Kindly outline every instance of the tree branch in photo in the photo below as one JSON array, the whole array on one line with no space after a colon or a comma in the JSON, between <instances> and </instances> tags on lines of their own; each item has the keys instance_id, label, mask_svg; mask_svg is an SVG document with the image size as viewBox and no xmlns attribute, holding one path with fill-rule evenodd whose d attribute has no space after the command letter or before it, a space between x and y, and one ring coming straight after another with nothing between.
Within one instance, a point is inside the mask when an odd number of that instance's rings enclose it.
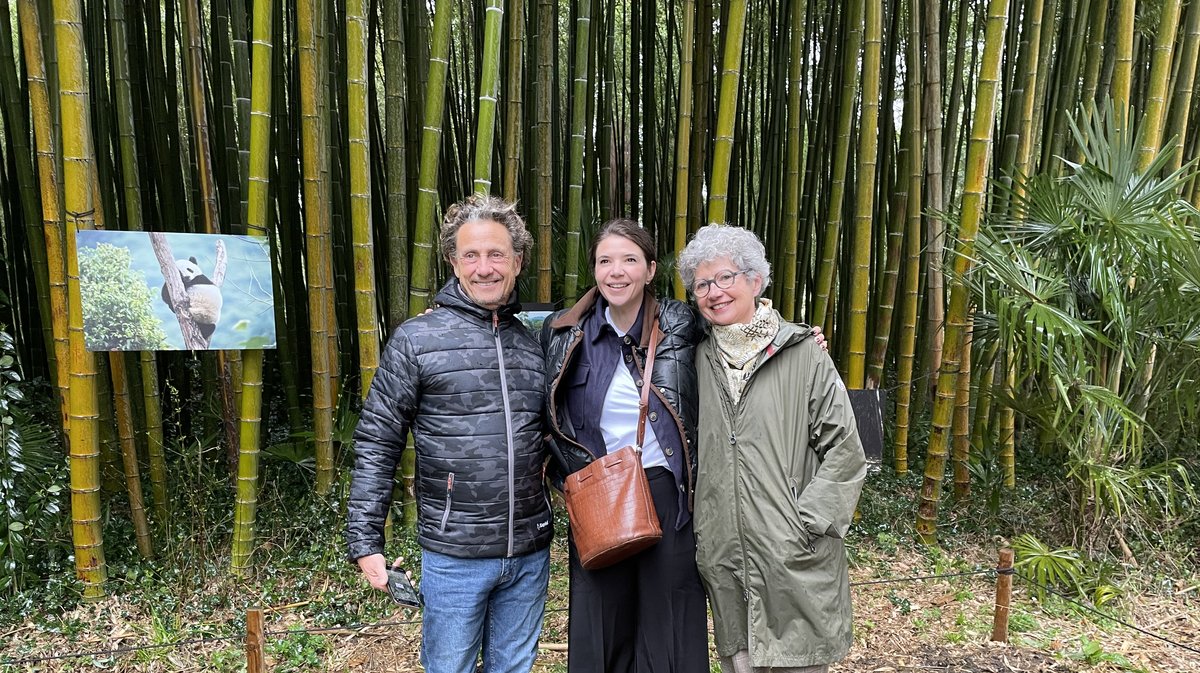
<instances>
[{"instance_id":1,"label":"tree branch in photo","mask_svg":"<svg viewBox=\"0 0 1200 673\"><path fill-rule=\"evenodd\" d=\"M164 234L160 232L149 232L149 237L163 276L169 306L178 319L186 350L207 350L209 343L190 316L190 300L183 285L181 277L176 265L174 256ZM225 267L221 265L222 276ZM224 251L223 245L219 250Z\"/></svg>"},{"instance_id":2,"label":"tree branch in photo","mask_svg":"<svg viewBox=\"0 0 1200 673\"><path fill-rule=\"evenodd\" d=\"M215 264L211 280L218 288L222 288L227 268L227 254L225 245L223 240L218 239L216 242Z\"/></svg>"}]
</instances>

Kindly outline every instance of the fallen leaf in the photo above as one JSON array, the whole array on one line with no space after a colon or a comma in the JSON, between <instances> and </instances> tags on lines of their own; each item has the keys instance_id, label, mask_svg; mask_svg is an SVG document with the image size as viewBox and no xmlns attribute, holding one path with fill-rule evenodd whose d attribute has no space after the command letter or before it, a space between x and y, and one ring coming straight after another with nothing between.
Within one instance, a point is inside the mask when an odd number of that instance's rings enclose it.
<instances>
[{"instance_id":1,"label":"fallen leaf","mask_svg":"<svg viewBox=\"0 0 1200 673\"><path fill-rule=\"evenodd\" d=\"M935 597L929 602L935 606L941 606L954 601L956 596L954 593L949 593Z\"/></svg>"}]
</instances>

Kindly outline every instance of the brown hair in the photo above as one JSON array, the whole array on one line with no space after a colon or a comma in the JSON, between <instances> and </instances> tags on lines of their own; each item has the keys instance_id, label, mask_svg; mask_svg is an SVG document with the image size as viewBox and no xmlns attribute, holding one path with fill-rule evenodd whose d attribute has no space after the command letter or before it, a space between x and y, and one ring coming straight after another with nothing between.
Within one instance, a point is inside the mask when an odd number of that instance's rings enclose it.
<instances>
[{"instance_id":1,"label":"brown hair","mask_svg":"<svg viewBox=\"0 0 1200 673\"><path fill-rule=\"evenodd\" d=\"M596 263L596 251L601 241L611 236L620 236L634 243L642 252L646 260L647 267L651 263L656 263L657 259L656 248L654 239L650 233L635 221L623 218L617 218L605 222L598 230L593 238L588 254L589 265L594 268Z\"/></svg>"}]
</instances>

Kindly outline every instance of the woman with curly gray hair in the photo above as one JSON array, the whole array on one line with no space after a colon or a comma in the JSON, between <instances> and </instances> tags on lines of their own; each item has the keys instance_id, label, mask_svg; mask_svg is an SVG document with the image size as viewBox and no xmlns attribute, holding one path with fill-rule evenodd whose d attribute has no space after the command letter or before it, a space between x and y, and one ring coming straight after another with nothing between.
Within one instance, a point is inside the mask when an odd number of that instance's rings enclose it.
<instances>
[{"instance_id":1,"label":"woman with curly gray hair","mask_svg":"<svg viewBox=\"0 0 1200 673\"><path fill-rule=\"evenodd\" d=\"M846 390L837 372L808 326L786 323L762 294L771 277L763 243L750 231L737 227L710 225L700 229L678 258L678 271L711 330L696 352L700 415L697 452L699 459L694 515L698 565L712 608L718 656L724 673L819 673L846 654L852 642L848 568L842 538L848 530L865 475L865 458Z\"/></svg>"}]
</instances>

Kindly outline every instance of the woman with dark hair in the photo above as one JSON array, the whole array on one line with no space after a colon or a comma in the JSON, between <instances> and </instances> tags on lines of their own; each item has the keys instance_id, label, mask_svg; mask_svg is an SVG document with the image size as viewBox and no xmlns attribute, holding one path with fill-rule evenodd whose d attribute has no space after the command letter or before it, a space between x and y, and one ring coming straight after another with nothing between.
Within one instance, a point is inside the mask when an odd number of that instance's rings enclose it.
<instances>
[{"instance_id":1,"label":"woman with dark hair","mask_svg":"<svg viewBox=\"0 0 1200 673\"><path fill-rule=\"evenodd\" d=\"M574 542L570 541L570 600L568 668L571 673L708 673L706 600L697 569L691 511L697 468L696 445L697 412L695 350L704 333L695 310L677 300L656 298L650 288L657 269L654 239L635 222L619 218L603 224L588 251L597 284L571 308L552 315L543 326L542 342L547 358L547 406L552 435L552 471L561 477L583 468L595 458L637 442L636 435L641 386L651 384L642 458L663 535L657 544L609 567L589 571L581 565ZM649 383L641 379L653 326L662 330Z\"/></svg>"}]
</instances>

